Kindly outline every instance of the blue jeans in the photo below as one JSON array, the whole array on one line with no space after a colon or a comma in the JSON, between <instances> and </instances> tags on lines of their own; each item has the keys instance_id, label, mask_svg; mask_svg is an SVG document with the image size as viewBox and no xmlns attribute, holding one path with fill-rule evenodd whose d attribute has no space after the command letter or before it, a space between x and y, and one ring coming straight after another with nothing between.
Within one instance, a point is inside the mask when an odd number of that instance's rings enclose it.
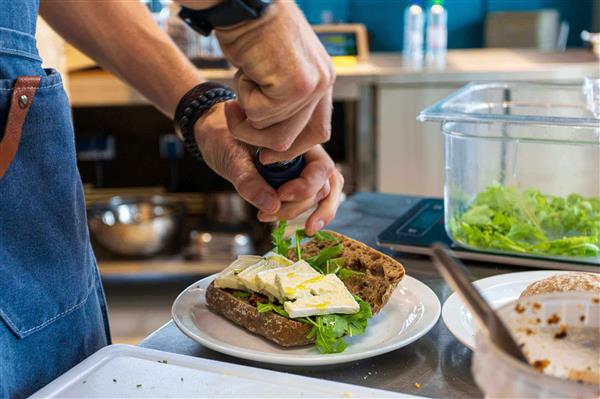
<instances>
[{"instance_id":1,"label":"blue jeans","mask_svg":"<svg viewBox=\"0 0 600 399\"><path fill-rule=\"evenodd\" d=\"M0 141L4 138L15 78L19 76L41 76L41 80L27 114L15 156L0 180L0 397L24 397L34 392L109 342L105 300L94 256L89 241L82 185L76 165L74 137L69 104L57 71L42 69L28 21L35 20L35 15L22 16L28 12L37 12L37 3L33 0L0 0ZM22 31L13 25L20 19L24 19Z\"/></svg>"}]
</instances>

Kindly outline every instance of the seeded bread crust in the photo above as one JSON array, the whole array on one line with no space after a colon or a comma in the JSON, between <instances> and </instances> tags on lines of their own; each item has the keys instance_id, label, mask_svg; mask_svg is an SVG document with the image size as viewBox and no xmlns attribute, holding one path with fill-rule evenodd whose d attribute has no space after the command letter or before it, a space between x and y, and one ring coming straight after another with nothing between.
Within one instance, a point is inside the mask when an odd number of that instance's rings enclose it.
<instances>
[{"instance_id":1,"label":"seeded bread crust","mask_svg":"<svg viewBox=\"0 0 600 399\"><path fill-rule=\"evenodd\" d=\"M365 244L333 231L326 231L341 241L344 247L343 257L347 259L345 267L355 271L365 273L365 275L356 275L345 279L344 283L350 292L359 296L371 305L373 314L377 313L385 306L398 284L402 279L405 273L403 266L392 258L370 247ZM305 259L315 255L322 249L330 244L312 240L303 245L302 256ZM289 258L295 261L297 256L292 248L289 254Z\"/></svg>"},{"instance_id":2,"label":"seeded bread crust","mask_svg":"<svg viewBox=\"0 0 600 399\"><path fill-rule=\"evenodd\" d=\"M366 274L349 277L343 281L350 292L359 296L371 305L373 314L378 313L388 301L393 291L404 276L404 267L392 258L362 243L338 233L328 231L343 243L344 247L343 255L348 260L345 267ZM206 294L206 301L209 309L254 333L285 347L290 347L306 345L315 342L306 338L311 329L309 325L283 317L273 312L259 313L256 308L246 301L237 298L225 290L214 287L214 282L209 285ZM316 254L328 244L311 240L303 246L303 258L307 258ZM290 249L289 258L297 261L294 251Z\"/></svg>"},{"instance_id":3,"label":"seeded bread crust","mask_svg":"<svg viewBox=\"0 0 600 399\"><path fill-rule=\"evenodd\" d=\"M557 292L578 291L583 291L594 292L600 294L600 274L595 273L577 272L570 273L553 275L544 279L535 282L531 284L522 292L521 297L526 297L530 296Z\"/></svg>"},{"instance_id":4,"label":"seeded bread crust","mask_svg":"<svg viewBox=\"0 0 600 399\"><path fill-rule=\"evenodd\" d=\"M213 282L209 286L206 292L206 301L209 308L214 312L219 314L252 332L285 347L301 346L309 344L315 341L306 338L311 328L309 325L290 319L281 316L273 312L259 313L256 308L249 303L235 297L227 291L215 287Z\"/></svg>"}]
</instances>

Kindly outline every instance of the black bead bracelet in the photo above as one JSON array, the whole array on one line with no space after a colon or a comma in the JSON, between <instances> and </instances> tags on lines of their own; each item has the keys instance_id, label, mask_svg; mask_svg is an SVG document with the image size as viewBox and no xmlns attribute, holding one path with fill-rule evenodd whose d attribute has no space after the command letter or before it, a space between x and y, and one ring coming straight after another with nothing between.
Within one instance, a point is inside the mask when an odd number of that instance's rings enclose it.
<instances>
[{"instance_id":1,"label":"black bead bracelet","mask_svg":"<svg viewBox=\"0 0 600 399\"><path fill-rule=\"evenodd\" d=\"M227 86L212 82L206 82L196 86L190 90L182 97L177 106L175 113L174 122L176 134L183 142L187 150L196 158L201 160L202 156L195 139L194 132L194 126L197 120L204 114L214 105L218 103L228 101L236 98L235 93Z\"/></svg>"}]
</instances>

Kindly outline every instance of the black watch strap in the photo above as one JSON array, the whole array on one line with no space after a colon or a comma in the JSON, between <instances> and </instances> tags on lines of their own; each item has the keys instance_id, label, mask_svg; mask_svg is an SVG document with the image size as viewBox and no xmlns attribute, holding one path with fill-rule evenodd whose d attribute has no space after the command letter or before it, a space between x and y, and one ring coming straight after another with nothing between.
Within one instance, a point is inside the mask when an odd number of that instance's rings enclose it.
<instances>
[{"instance_id":1,"label":"black watch strap","mask_svg":"<svg viewBox=\"0 0 600 399\"><path fill-rule=\"evenodd\" d=\"M211 108L214 104L231 100L236 98L235 92L227 86L212 82L206 82L196 86L190 90L181 98L176 109L174 119L175 130L178 136L183 142L187 150L195 157L201 160L202 156L197 144L194 133L194 126L197 120Z\"/></svg>"},{"instance_id":2,"label":"black watch strap","mask_svg":"<svg viewBox=\"0 0 600 399\"><path fill-rule=\"evenodd\" d=\"M187 24L196 31L207 37L215 27L230 27L247 20L256 19L260 17L271 3L271 0L225 0L213 7L202 10L195 10L184 7L182 7L179 13L179 17Z\"/></svg>"}]
</instances>

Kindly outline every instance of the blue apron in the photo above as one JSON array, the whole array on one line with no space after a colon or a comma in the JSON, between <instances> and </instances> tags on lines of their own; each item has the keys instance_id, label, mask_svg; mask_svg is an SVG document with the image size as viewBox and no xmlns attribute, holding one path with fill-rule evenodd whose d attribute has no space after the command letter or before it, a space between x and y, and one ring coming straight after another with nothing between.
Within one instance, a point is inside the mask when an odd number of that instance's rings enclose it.
<instances>
[{"instance_id":1,"label":"blue apron","mask_svg":"<svg viewBox=\"0 0 600 399\"><path fill-rule=\"evenodd\" d=\"M42 69L34 37L38 0L0 0L0 397L24 397L34 392L109 342L109 337L104 296L94 256L89 241L82 186L76 165L74 137L69 104L57 71Z\"/></svg>"}]
</instances>

